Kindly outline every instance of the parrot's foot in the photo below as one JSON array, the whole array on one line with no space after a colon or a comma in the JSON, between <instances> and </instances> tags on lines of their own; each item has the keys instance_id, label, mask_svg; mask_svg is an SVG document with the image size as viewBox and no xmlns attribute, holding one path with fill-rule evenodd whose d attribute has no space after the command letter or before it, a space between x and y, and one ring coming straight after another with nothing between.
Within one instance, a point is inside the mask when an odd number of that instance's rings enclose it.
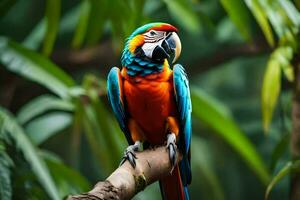
<instances>
[{"instance_id":1,"label":"parrot's foot","mask_svg":"<svg viewBox=\"0 0 300 200\"><path fill-rule=\"evenodd\" d=\"M169 152L169 155L170 161L172 165L172 167L174 167L176 163L176 153L177 155L176 147L177 149L176 142L176 137L174 133L172 133L167 135L167 148Z\"/></svg>"},{"instance_id":2,"label":"parrot's foot","mask_svg":"<svg viewBox=\"0 0 300 200\"><path fill-rule=\"evenodd\" d=\"M124 155L120 163L120 167L123 163L125 163L126 160L128 160L132 167L135 168L136 164L135 159L137 159L135 152L140 150L142 146L142 143L139 141L137 141L133 144L135 145L131 145L127 147L124 153Z\"/></svg>"}]
</instances>

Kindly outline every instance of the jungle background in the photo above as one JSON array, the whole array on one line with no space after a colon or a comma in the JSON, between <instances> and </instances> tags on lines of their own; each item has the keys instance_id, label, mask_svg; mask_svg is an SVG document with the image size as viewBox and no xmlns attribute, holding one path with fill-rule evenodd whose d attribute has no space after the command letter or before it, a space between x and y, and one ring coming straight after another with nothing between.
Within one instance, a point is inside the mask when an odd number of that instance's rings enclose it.
<instances>
[{"instance_id":1,"label":"jungle background","mask_svg":"<svg viewBox=\"0 0 300 200\"><path fill-rule=\"evenodd\" d=\"M106 93L106 77L109 69L113 66L120 66L120 56L125 40L134 29L146 23L160 21L170 23L178 27L183 49L179 61L186 69L189 76L192 94L193 112L192 162L193 181L190 187L191 199L217 200L230 199L264 199L269 193L269 199L289 199L291 174L300 169L299 162L292 159L289 146L292 127L291 113L293 92L292 87L295 77L293 73L294 61L299 51L300 1L278 0L122 0L74 0L70 1L56 0L0 0L0 199L61 199L69 195L88 191L98 180L103 180L118 166L123 152L127 145L108 104ZM156 183L148 187L134 198L143 200L161 199L157 182Z\"/></svg>"}]
</instances>

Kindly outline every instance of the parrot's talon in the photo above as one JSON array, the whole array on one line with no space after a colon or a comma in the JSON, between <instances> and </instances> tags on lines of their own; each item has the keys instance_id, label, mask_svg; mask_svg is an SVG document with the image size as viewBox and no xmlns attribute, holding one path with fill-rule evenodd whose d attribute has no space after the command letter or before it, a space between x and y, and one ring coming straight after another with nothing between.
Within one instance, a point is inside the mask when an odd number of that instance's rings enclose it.
<instances>
[{"instance_id":1,"label":"parrot's talon","mask_svg":"<svg viewBox=\"0 0 300 200\"><path fill-rule=\"evenodd\" d=\"M136 166L136 161L135 161L137 158L135 152L140 150L142 145L140 141L136 141L135 144L131 145L127 147L124 153L124 155L121 161L119 166L123 165L126 161L127 160L128 160L132 167L135 168Z\"/></svg>"},{"instance_id":2,"label":"parrot's talon","mask_svg":"<svg viewBox=\"0 0 300 200\"><path fill-rule=\"evenodd\" d=\"M177 147L176 142L176 137L174 133L172 133L167 135L167 148L169 152L169 156L171 164L173 169L176 163L177 155L177 150L176 152Z\"/></svg>"}]
</instances>

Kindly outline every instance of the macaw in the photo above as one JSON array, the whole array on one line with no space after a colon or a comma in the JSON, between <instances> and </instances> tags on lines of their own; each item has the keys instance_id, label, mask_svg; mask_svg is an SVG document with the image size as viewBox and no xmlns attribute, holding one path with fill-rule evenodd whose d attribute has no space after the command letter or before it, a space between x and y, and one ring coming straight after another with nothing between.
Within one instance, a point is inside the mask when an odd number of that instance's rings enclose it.
<instances>
[{"instance_id":1,"label":"macaw","mask_svg":"<svg viewBox=\"0 0 300 200\"><path fill-rule=\"evenodd\" d=\"M191 136L191 112L192 110L188 79L184 69L180 64L175 64L172 71L171 66L178 58L181 52L181 43L177 33L177 28L167 23L149 23L138 28L132 33L126 41L121 60L122 68L113 67L109 72L107 82L108 96L112 109L121 129L124 133L129 144L125 151L121 164L128 160L133 167L135 167L136 151L140 151L142 147L162 145L166 144L169 153L170 161L174 168L172 173L166 177L160 180L160 186L163 199L168 200L189 200L189 195L187 186L191 183L190 150ZM176 164L176 147L182 152L183 157L179 164Z\"/></svg>"}]
</instances>

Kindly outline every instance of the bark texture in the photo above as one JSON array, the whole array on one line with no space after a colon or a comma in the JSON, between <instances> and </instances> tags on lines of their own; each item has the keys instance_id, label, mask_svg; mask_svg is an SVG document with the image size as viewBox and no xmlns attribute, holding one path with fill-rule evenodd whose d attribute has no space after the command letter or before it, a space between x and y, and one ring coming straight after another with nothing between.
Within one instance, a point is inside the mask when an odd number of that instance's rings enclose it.
<instances>
[{"instance_id":1,"label":"bark texture","mask_svg":"<svg viewBox=\"0 0 300 200\"><path fill-rule=\"evenodd\" d=\"M295 75L294 90L292 106L292 122L293 126L291 140L291 152L293 160L300 159L300 60L299 55L295 57L294 63ZM298 173L293 173L291 176L291 184L290 199L293 200L300 200L300 174Z\"/></svg>"},{"instance_id":2,"label":"bark texture","mask_svg":"<svg viewBox=\"0 0 300 200\"><path fill-rule=\"evenodd\" d=\"M117 200L130 199L136 194L144 189L148 185L160 179L165 176L169 175L172 171L172 167L170 162L168 153L167 148L165 146L152 149L137 153L136 166L135 170L132 168L128 161L114 171L105 181L97 183L92 190L86 193L78 195L68 197L68 200ZM181 158L179 151L177 151L177 163Z\"/></svg>"}]
</instances>

